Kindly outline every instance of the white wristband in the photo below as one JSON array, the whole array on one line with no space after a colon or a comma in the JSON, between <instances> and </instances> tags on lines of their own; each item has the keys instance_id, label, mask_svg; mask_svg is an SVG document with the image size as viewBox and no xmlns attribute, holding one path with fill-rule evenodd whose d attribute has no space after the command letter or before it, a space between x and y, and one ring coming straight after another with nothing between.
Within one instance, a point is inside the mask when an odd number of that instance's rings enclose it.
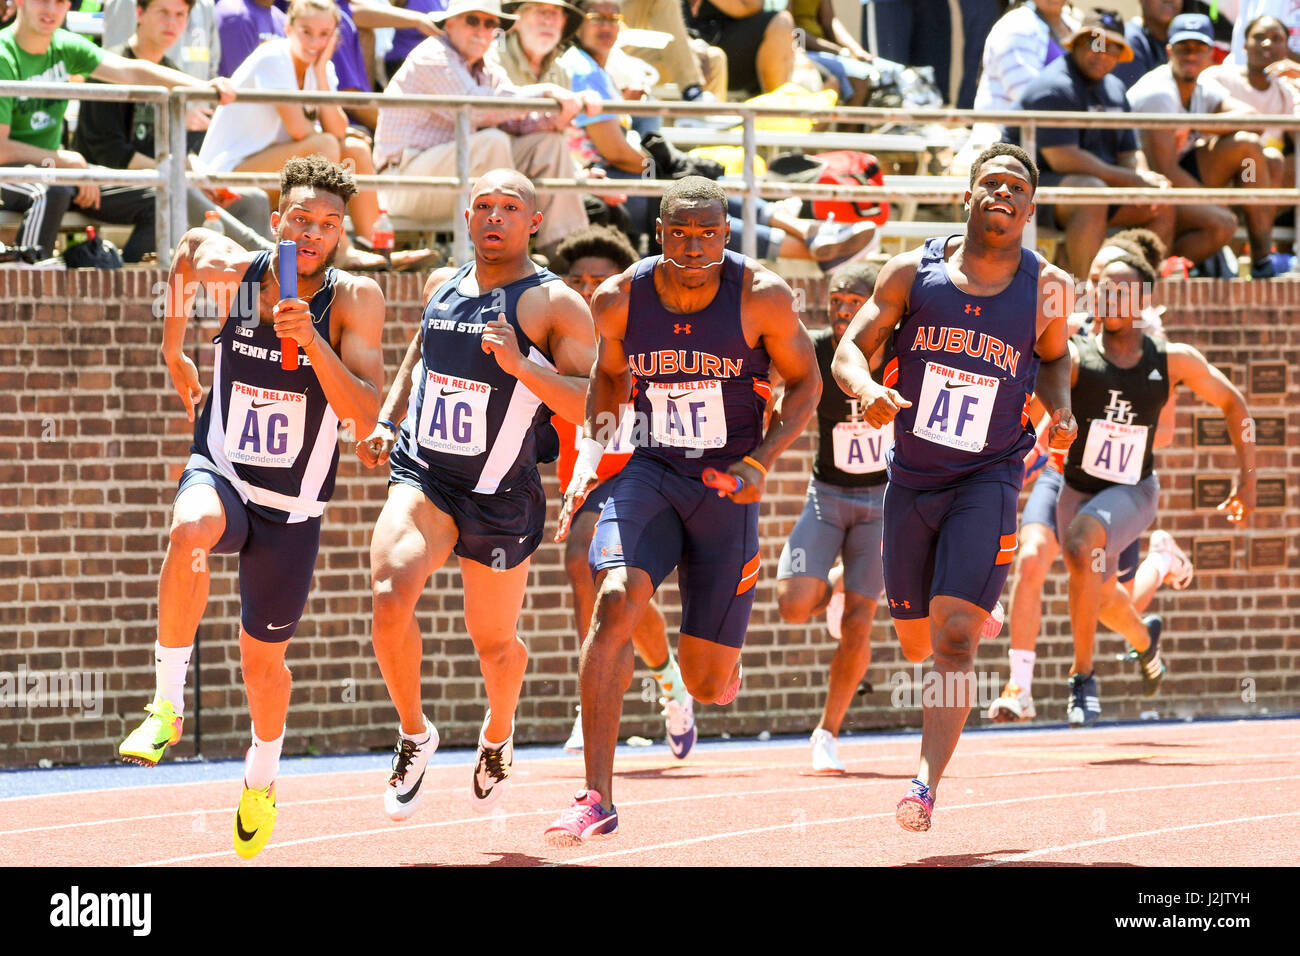
<instances>
[{"instance_id":1,"label":"white wristband","mask_svg":"<svg viewBox=\"0 0 1300 956\"><path fill-rule=\"evenodd\" d=\"M606 447L600 442L590 438L582 437L579 442L578 453L574 468L575 475L582 471L596 472Z\"/></svg>"}]
</instances>

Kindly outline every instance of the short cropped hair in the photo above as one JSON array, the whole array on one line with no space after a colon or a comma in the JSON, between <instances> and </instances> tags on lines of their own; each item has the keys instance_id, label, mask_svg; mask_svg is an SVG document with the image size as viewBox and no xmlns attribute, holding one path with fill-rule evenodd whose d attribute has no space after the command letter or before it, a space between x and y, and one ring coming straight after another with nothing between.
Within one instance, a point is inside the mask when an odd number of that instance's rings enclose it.
<instances>
[{"instance_id":1,"label":"short cropped hair","mask_svg":"<svg viewBox=\"0 0 1300 956\"><path fill-rule=\"evenodd\" d=\"M135 4L139 10L143 11L148 9L155 0L135 0ZM196 0L183 0L187 7L192 10Z\"/></svg>"},{"instance_id":2,"label":"short cropped hair","mask_svg":"<svg viewBox=\"0 0 1300 956\"><path fill-rule=\"evenodd\" d=\"M868 296L872 295L877 280L879 271L876 265L868 262L849 262L835 269L830 276L829 290L833 292L843 289L852 289L860 286L864 287Z\"/></svg>"},{"instance_id":3,"label":"short cropped hair","mask_svg":"<svg viewBox=\"0 0 1300 956\"><path fill-rule=\"evenodd\" d=\"M560 242L556 249L556 255L562 261L565 272L577 260L588 257L598 257L607 259L615 263L619 270L625 270L638 258L635 250L626 235L614 227L602 225L592 225L575 231Z\"/></svg>"},{"instance_id":4,"label":"short cropped hair","mask_svg":"<svg viewBox=\"0 0 1300 956\"><path fill-rule=\"evenodd\" d=\"M295 157L287 161L282 170L280 183L281 209L289 193L295 187L304 186L331 193L339 197L345 205L357 194L357 186L351 174L347 169L319 154L315 154L303 157Z\"/></svg>"},{"instance_id":5,"label":"short cropped hair","mask_svg":"<svg viewBox=\"0 0 1300 956\"><path fill-rule=\"evenodd\" d=\"M983 151L972 165L970 169L969 187L973 189L977 180L979 173L985 163L999 156L1008 156L1015 159L1024 165L1029 174L1032 193L1036 193L1039 177L1039 171L1034 161L1024 149L1017 145L1006 143L995 143Z\"/></svg>"},{"instance_id":6,"label":"short cropped hair","mask_svg":"<svg viewBox=\"0 0 1300 956\"><path fill-rule=\"evenodd\" d=\"M694 201L718 201L725 216L727 201L726 193L717 182L701 176L687 176L677 181L666 190L662 198L659 217L666 217L681 203Z\"/></svg>"}]
</instances>

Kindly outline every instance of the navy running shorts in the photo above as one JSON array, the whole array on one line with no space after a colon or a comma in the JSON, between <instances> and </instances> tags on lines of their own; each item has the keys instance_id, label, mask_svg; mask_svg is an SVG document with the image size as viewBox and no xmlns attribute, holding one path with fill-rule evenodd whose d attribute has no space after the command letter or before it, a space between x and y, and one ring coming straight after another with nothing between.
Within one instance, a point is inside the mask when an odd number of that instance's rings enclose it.
<instances>
[{"instance_id":1,"label":"navy running shorts","mask_svg":"<svg viewBox=\"0 0 1300 956\"><path fill-rule=\"evenodd\" d=\"M963 599L991 613L1004 586L1017 547L1016 516L1019 488L1009 482L992 480L967 482L934 491L916 491L890 482L884 497L883 557L885 585L892 618L921 619L928 617L931 597L942 595Z\"/></svg>"},{"instance_id":2,"label":"navy running shorts","mask_svg":"<svg viewBox=\"0 0 1300 956\"><path fill-rule=\"evenodd\" d=\"M1088 514L1102 525L1106 533L1104 577L1108 578L1121 572L1128 572L1128 577L1119 577L1122 582L1135 576L1140 551L1140 535L1155 521L1159 496L1159 482L1154 472L1136 485L1113 485L1094 495L1064 486L1058 504L1058 527L1067 528L1078 514ZM1123 546L1117 542L1129 542Z\"/></svg>"},{"instance_id":3,"label":"navy running shorts","mask_svg":"<svg viewBox=\"0 0 1300 956\"><path fill-rule=\"evenodd\" d=\"M634 456L618 475L598 521L588 555L593 575L614 567L635 567L647 573L655 590L676 567L682 606L681 633L734 648L743 646L759 574L758 503L741 505L719 495L696 478L686 477L650 459Z\"/></svg>"},{"instance_id":4,"label":"navy running shorts","mask_svg":"<svg viewBox=\"0 0 1300 956\"><path fill-rule=\"evenodd\" d=\"M1064 481L1063 473L1050 468L1043 468L1036 480L1023 510L1020 523L1022 530L1027 524L1036 523L1049 527L1059 543L1059 534L1057 528L1057 504ZM1140 561L1140 538L1135 538L1118 557L1118 581L1125 583L1133 579Z\"/></svg>"},{"instance_id":5,"label":"navy running shorts","mask_svg":"<svg viewBox=\"0 0 1300 956\"><path fill-rule=\"evenodd\" d=\"M404 483L420 489L437 509L452 517L459 532L453 550L456 555L498 570L508 570L528 559L541 543L546 515L546 501L540 478L534 468L528 480L492 494L481 494L444 484L432 471L419 465L396 444L390 453L391 483Z\"/></svg>"},{"instance_id":6,"label":"navy running shorts","mask_svg":"<svg viewBox=\"0 0 1300 956\"><path fill-rule=\"evenodd\" d=\"M884 578L881 554L884 484L853 488L841 487L812 478L810 482L804 508L782 551L777 578L781 580L795 576L807 576L825 581L837 557L842 553L844 565L844 590L877 602L882 594Z\"/></svg>"},{"instance_id":7,"label":"navy running shorts","mask_svg":"<svg viewBox=\"0 0 1300 956\"><path fill-rule=\"evenodd\" d=\"M190 467L184 470L179 482L176 498L194 485L207 485L217 492L225 517L225 528L221 538L210 552L216 554L238 554L239 594L241 605L241 627L253 638L270 643L284 642L292 637L304 612L312 581L320 540L321 518L317 517L294 523L275 522L246 507L235 487L225 476L205 468Z\"/></svg>"}]
</instances>

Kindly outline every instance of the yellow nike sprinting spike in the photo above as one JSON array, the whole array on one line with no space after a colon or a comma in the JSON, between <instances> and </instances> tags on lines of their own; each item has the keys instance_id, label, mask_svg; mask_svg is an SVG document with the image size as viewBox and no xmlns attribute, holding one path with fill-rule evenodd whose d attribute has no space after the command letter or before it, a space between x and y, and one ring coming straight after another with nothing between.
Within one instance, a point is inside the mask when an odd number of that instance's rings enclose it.
<instances>
[{"instance_id":1,"label":"yellow nike sprinting spike","mask_svg":"<svg viewBox=\"0 0 1300 956\"><path fill-rule=\"evenodd\" d=\"M177 743L182 736L183 717L176 713L170 701L160 700L146 705L145 709L149 716L119 745L119 754L124 762L149 767L156 765L168 747Z\"/></svg>"},{"instance_id":2,"label":"yellow nike sprinting spike","mask_svg":"<svg viewBox=\"0 0 1300 956\"><path fill-rule=\"evenodd\" d=\"M246 859L254 858L264 847L271 836L277 813L275 797L275 786L274 781L266 790L257 790L244 786L236 813L233 831L233 843L236 854Z\"/></svg>"}]
</instances>

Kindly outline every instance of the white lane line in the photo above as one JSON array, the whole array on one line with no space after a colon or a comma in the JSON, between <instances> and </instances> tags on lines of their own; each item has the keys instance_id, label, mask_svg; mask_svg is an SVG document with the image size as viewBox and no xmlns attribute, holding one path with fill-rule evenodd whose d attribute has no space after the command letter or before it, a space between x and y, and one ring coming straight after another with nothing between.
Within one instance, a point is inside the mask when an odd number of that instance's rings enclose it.
<instances>
[{"instance_id":1,"label":"white lane line","mask_svg":"<svg viewBox=\"0 0 1300 956\"><path fill-rule=\"evenodd\" d=\"M812 820L720 833L576 858L571 860L556 861L556 865L575 865L592 861L664 849L672 849L698 843L769 832L799 826L825 825L894 816L894 811L860 816L821 820ZM1003 800L941 807L943 813L1048 800L1118 795L1122 794L1236 784L1272 782L1284 780L1300 780L1300 776L1258 778L1250 780L1215 781L1132 788L1039 795Z\"/></svg>"},{"instance_id":2,"label":"white lane line","mask_svg":"<svg viewBox=\"0 0 1300 956\"><path fill-rule=\"evenodd\" d=\"M1300 816L1300 811L1205 822L1137 832L1058 846L1020 853L1009 857L978 863L976 867L988 867L1014 863L1050 854L1129 840L1199 829L1264 821L1288 817Z\"/></svg>"}]
</instances>

